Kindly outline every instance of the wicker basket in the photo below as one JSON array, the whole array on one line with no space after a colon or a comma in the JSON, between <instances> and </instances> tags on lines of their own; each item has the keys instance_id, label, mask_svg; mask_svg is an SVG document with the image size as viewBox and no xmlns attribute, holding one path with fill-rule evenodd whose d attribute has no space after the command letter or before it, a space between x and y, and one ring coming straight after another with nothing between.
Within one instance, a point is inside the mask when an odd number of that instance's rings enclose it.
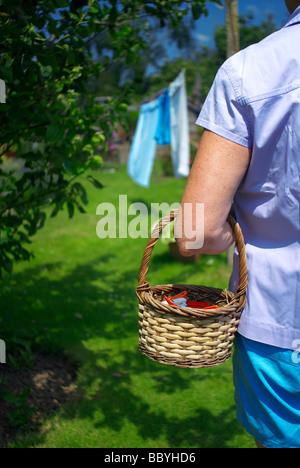
<instances>
[{"instance_id":1,"label":"wicker basket","mask_svg":"<svg viewBox=\"0 0 300 468\"><path fill-rule=\"evenodd\" d=\"M236 244L239 254L239 285L236 294L226 290L196 285L174 284L161 285L150 287L146 277L153 248L156 243L163 228L176 217L177 212L174 211L162 219L154 229L148 242L143 257L140 270L138 286L136 291L139 299L139 350L150 359L160 363L181 367L195 368L216 366L228 360L231 356L234 338L242 310L245 304L245 298L247 283L247 267L244 240L240 227L234 218L229 216L228 221L234 231ZM190 300L201 301L208 301L220 307L216 309L199 309L175 306L163 303L164 296L171 297L183 291L187 291Z\"/></svg>"}]
</instances>

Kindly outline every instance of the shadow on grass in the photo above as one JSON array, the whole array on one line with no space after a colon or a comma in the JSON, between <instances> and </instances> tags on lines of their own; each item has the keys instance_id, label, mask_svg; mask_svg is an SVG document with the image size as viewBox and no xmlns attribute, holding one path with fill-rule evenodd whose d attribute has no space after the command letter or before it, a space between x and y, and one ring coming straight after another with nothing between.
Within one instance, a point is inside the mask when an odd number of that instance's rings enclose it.
<instances>
[{"instance_id":1,"label":"shadow on grass","mask_svg":"<svg viewBox=\"0 0 300 468\"><path fill-rule=\"evenodd\" d=\"M94 424L95 432L99 431L99 441L103 440L100 433L106 430L120 431L126 420L133 424L140 438L146 442L158 440L162 437L167 441L169 447L227 447L229 442L241 429L236 421L233 406L227 405L217 414L207 408L205 402L215 378L222 384L222 379L228 380L229 368L191 370L175 368L154 363L139 353L138 342L137 298L135 292L138 273L134 265L124 265L122 271L118 267L119 259L112 255L102 255L92 262L77 265L71 272L55 277L60 268L60 264L50 264L28 269L24 272L16 274L6 281L0 295L2 315L1 332L2 336L21 333L29 340L35 350L58 352L62 349L75 353L80 362L80 374L75 397L59 411L58 417L67 420L92 419L101 411L101 417ZM195 381L202 385L207 380L207 394L199 397L193 405L192 417L186 407L190 408L188 390ZM176 412L165 409L162 401L172 405L172 397L182 391L182 399ZM34 444L42 443L46 434L37 432L30 437ZM159 268L160 261L174 262L163 254L161 258L154 261L154 269ZM100 378L96 391L88 392ZM93 342L92 350L87 343L91 338ZM120 447L116 439L114 447ZM128 439L128 447L133 447Z\"/></svg>"},{"instance_id":2,"label":"shadow on grass","mask_svg":"<svg viewBox=\"0 0 300 468\"><path fill-rule=\"evenodd\" d=\"M81 389L90 387L91 381L97 376L101 378L101 384L99 390L91 397L78 404L74 414L74 406L70 405L65 407L63 417L72 421L78 418L94 420L94 428L99 431L99 447L118 448L168 447L173 448L226 448L232 439L241 431L235 417L235 408L233 404L224 405L224 409L214 414L205 403L214 380L210 373L218 374L221 382L223 373L228 375L228 369L208 370L200 369L196 370L184 369L178 369L147 362L147 358L138 354L138 352L124 351L122 355L122 361L97 370L93 376L85 374L80 385ZM139 439L143 441L144 445L135 445L133 441L127 440L120 443L117 438L108 446L103 445L103 439L101 434L111 430L117 435L122 430L123 426L128 423L134 427ZM206 381L207 395L199 394L198 402L190 403L188 393L192 379L202 385ZM176 392L174 402L177 408L168 409L163 406L169 407ZM178 403L178 392L182 392L182 400ZM99 415L100 410L101 416L95 422L95 415ZM95 360L95 356L91 353L90 360ZM161 440L165 440L166 445L161 445ZM196 399L194 394L191 399ZM139 383L139 377L143 382Z\"/></svg>"}]
</instances>

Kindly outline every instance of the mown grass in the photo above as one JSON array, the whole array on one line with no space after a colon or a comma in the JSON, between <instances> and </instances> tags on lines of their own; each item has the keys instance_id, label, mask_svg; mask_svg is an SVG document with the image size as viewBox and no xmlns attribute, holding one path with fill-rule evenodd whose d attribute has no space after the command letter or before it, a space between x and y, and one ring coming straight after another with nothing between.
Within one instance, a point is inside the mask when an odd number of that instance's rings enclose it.
<instances>
[{"instance_id":1,"label":"mown grass","mask_svg":"<svg viewBox=\"0 0 300 468\"><path fill-rule=\"evenodd\" d=\"M75 448L79 447L132 448L231 448L254 447L252 439L236 421L232 379L231 361L215 368L203 369L180 369L155 363L140 354L138 348L137 298L135 293L141 258L148 239L114 238L99 239L95 233L99 216L95 215L98 204L106 201L115 205L118 216L125 216L125 212L119 213L119 195L127 194L127 203L144 202L149 208L152 203L179 203L186 181L153 175L150 189L144 189L134 184L126 173L126 166L113 173L98 172L93 175L105 185L101 191L84 181L90 201L85 214L77 214L70 221L64 211L55 218L49 218L44 228L35 236L32 247L36 257L29 262L15 265L13 275L3 278L0 295L1 313L1 338L16 336L26 338L34 348L42 352L67 352L79 365L75 397L58 411L46 418L40 431L25 435L13 443L11 447ZM151 258L148 279L152 285L175 282L201 284L227 288L230 271L225 254L217 257L203 256L194 264L182 264L171 258L167 244L158 241ZM135 218L128 216L128 222Z\"/></svg>"}]
</instances>

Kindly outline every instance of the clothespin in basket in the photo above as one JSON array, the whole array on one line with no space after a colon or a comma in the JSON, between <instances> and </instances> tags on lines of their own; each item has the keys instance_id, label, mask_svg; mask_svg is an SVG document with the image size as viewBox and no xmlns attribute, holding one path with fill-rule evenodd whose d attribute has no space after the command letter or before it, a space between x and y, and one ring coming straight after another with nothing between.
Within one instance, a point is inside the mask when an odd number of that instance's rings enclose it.
<instances>
[{"instance_id":1,"label":"clothespin in basket","mask_svg":"<svg viewBox=\"0 0 300 468\"><path fill-rule=\"evenodd\" d=\"M165 294L164 296L163 296L166 302L170 305L178 307L178 305L170 300Z\"/></svg>"},{"instance_id":2,"label":"clothespin in basket","mask_svg":"<svg viewBox=\"0 0 300 468\"><path fill-rule=\"evenodd\" d=\"M210 302L194 301L187 301L187 307L198 308L200 309L205 308L208 306L210 306Z\"/></svg>"},{"instance_id":3,"label":"clothespin in basket","mask_svg":"<svg viewBox=\"0 0 300 468\"><path fill-rule=\"evenodd\" d=\"M172 300L182 298L186 298L186 300L188 300L187 295L187 291L185 290L183 291L182 292L175 295L171 297L170 296L170 300Z\"/></svg>"},{"instance_id":4,"label":"clothespin in basket","mask_svg":"<svg viewBox=\"0 0 300 468\"><path fill-rule=\"evenodd\" d=\"M220 307L217 305L210 305L210 302L192 301L187 301L187 307L203 309L216 309Z\"/></svg>"}]
</instances>

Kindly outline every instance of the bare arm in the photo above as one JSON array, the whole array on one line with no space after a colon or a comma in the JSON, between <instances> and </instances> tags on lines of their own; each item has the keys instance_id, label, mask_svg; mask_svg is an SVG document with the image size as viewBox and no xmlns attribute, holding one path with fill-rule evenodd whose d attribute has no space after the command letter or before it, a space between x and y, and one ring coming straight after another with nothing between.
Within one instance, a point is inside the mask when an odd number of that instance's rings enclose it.
<instances>
[{"instance_id":1,"label":"bare arm","mask_svg":"<svg viewBox=\"0 0 300 468\"><path fill-rule=\"evenodd\" d=\"M198 252L208 254L217 254L227 250L234 240L233 232L226 220L231 207L234 195L248 167L251 155L251 150L245 147L235 143L205 129L201 139L198 151L184 191L181 203L181 209L175 223L175 235L181 254L188 256ZM199 249L193 250L187 249L187 243L192 241L191 236L197 226L196 209L196 203L204 203L204 245ZM192 215L192 221L185 225L184 216L188 206L193 208Z\"/></svg>"}]
</instances>

